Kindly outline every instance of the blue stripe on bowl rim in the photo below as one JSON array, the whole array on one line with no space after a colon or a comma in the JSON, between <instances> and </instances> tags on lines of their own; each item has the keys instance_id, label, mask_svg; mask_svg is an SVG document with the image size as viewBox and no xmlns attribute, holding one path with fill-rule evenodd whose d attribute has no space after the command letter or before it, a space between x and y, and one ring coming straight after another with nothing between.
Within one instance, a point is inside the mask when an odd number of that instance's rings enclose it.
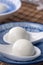
<instances>
[{"instance_id":1,"label":"blue stripe on bowl rim","mask_svg":"<svg viewBox=\"0 0 43 65\"><path fill-rule=\"evenodd\" d=\"M18 26L19 23L19 27L20 26L27 29L28 27L32 29L32 28L38 30L42 32L43 30L43 24L42 24L35 22L26 22L28 21L24 22L23 21L21 22L13 22L2 24L0 24L1 27L0 26L0 33L2 30L1 29L2 27L3 31L5 29L4 25L5 27L6 25L6 29L9 29L13 27L14 26Z\"/></svg>"}]
</instances>

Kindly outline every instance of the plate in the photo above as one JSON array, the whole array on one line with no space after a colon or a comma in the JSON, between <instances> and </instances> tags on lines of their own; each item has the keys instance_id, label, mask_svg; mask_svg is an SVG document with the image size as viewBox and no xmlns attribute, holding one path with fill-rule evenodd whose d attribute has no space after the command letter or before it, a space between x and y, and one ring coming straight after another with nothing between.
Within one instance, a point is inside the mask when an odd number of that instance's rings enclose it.
<instances>
[{"instance_id":1,"label":"plate","mask_svg":"<svg viewBox=\"0 0 43 65\"><path fill-rule=\"evenodd\" d=\"M0 44L8 44L4 42L3 40L3 36L7 31L8 33L9 29L11 29L13 27L19 26L25 28L27 31L32 32L43 32L43 24L36 23L24 22L10 22L12 23L0 24ZM43 61L43 42L40 42L37 44L34 45L41 49L41 53L42 52L40 57L36 58L35 60L31 61L27 62L29 61L25 62L21 62L12 60L7 58L3 56L0 56L0 60L4 62L17 64L30 64L39 62Z\"/></svg>"}]
</instances>

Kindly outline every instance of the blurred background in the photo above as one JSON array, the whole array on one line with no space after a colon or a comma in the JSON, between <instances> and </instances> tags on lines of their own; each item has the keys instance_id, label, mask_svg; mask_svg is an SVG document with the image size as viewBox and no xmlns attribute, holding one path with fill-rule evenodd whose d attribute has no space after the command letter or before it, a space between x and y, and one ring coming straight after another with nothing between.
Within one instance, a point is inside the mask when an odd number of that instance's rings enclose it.
<instances>
[{"instance_id":1,"label":"blurred background","mask_svg":"<svg viewBox=\"0 0 43 65\"><path fill-rule=\"evenodd\" d=\"M34 22L43 23L43 9L41 10L37 10L37 8L36 8L38 4L37 3L37 2L34 3L35 0L31 2L30 2L27 0L24 1L24 0L22 2L22 4L19 10L18 10L14 13L12 13L9 17L9 14L7 18L3 20L3 18L0 22L1 23L2 23L14 21L29 21ZM32 0L30 0L30 1L31 1ZM37 1L38 1L39 0L37 0Z\"/></svg>"}]
</instances>

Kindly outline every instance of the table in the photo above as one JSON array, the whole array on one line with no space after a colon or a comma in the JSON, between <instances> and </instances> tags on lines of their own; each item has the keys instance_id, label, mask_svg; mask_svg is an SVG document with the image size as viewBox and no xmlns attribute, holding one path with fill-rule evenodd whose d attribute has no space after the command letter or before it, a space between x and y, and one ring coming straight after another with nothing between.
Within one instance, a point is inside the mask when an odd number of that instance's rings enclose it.
<instances>
[{"instance_id":1,"label":"table","mask_svg":"<svg viewBox=\"0 0 43 65\"><path fill-rule=\"evenodd\" d=\"M26 21L35 22L42 23L43 25L43 10L41 11L36 10L36 5L24 2L22 2L22 6L19 10L12 14L12 16L2 21L0 21L0 25L1 24L8 22L15 21L13 22L17 21L15 22L20 21L18 22L22 21ZM2 62L0 62L0 65L11 65L13 64L9 64ZM43 62L39 62L41 63L33 64L31 65L43 65Z\"/></svg>"}]
</instances>

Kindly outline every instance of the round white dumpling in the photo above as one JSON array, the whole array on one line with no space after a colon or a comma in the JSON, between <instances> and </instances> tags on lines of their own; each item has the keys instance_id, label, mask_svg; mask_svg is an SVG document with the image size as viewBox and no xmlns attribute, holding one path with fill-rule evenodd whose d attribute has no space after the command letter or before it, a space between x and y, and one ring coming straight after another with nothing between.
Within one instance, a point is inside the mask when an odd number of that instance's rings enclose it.
<instances>
[{"instance_id":1,"label":"round white dumpling","mask_svg":"<svg viewBox=\"0 0 43 65\"><path fill-rule=\"evenodd\" d=\"M1 3L0 4L0 12L3 12L7 10L7 9L6 5L5 5Z\"/></svg>"},{"instance_id":2,"label":"round white dumpling","mask_svg":"<svg viewBox=\"0 0 43 65\"><path fill-rule=\"evenodd\" d=\"M8 33L8 40L12 43L13 43L18 40L21 39L30 39L30 34L27 33L23 28L19 27L15 27L11 29Z\"/></svg>"},{"instance_id":3,"label":"round white dumpling","mask_svg":"<svg viewBox=\"0 0 43 65\"><path fill-rule=\"evenodd\" d=\"M16 56L33 56L35 52L33 44L29 41L25 39L21 39L17 41L16 41L13 46L12 49L13 54Z\"/></svg>"}]
</instances>

